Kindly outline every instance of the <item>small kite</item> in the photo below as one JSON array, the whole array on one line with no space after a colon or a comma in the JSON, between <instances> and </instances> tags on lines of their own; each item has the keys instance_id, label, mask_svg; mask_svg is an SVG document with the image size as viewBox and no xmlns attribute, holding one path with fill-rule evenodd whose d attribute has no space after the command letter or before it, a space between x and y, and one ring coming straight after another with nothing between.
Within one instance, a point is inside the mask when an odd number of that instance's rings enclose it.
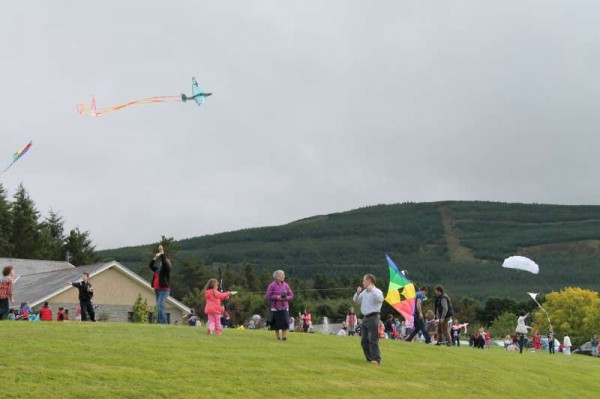
<instances>
[{"instance_id":1,"label":"small kite","mask_svg":"<svg viewBox=\"0 0 600 399\"><path fill-rule=\"evenodd\" d=\"M5 172L24 155L28 152L32 145L32 141L29 142L29 143L15 153L14 153L12 162L0 173L1 174Z\"/></svg>"},{"instance_id":2,"label":"small kite","mask_svg":"<svg viewBox=\"0 0 600 399\"><path fill-rule=\"evenodd\" d=\"M545 310L537 300L536 298L537 298L538 293L534 293L528 292L528 294L534 301L545 314L546 314L549 325L551 325L551 323L548 312Z\"/></svg>"},{"instance_id":3,"label":"small kite","mask_svg":"<svg viewBox=\"0 0 600 399\"><path fill-rule=\"evenodd\" d=\"M388 288L388 292L384 300L403 316L408 326L412 326L414 323L414 311L416 299L416 290L414 285L399 269L390 257L386 253L386 258L388 265L390 275L390 279Z\"/></svg>"},{"instance_id":4,"label":"small kite","mask_svg":"<svg viewBox=\"0 0 600 399\"><path fill-rule=\"evenodd\" d=\"M95 98L93 95L92 97L90 105L84 102L77 104L77 110L80 115L87 116L98 117L108 113L118 111L131 106L145 105L158 103L175 102L185 102L189 100L194 100L197 105L201 105L205 102L205 98L212 95L211 93L204 92L199 86L194 76L192 78L192 96L189 97L184 94L177 96L157 96L149 97L138 100L131 101L113 106L102 108L97 107Z\"/></svg>"},{"instance_id":5,"label":"small kite","mask_svg":"<svg viewBox=\"0 0 600 399\"><path fill-rule=\"evenodd\" d=\"M515 269L522 270L535 274L539 274L539 266L535 262L530 259L526 257L520 256L512 256L504 260L502 267Z\"/></svg>"}]
</instances>

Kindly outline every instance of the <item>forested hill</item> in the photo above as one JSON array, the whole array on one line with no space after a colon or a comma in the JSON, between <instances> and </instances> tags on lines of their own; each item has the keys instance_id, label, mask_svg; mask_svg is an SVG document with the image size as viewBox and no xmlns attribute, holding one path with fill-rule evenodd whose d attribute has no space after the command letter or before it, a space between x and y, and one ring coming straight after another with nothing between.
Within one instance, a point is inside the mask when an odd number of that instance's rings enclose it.
<instances>
[{"instance_id":1,"label":"forested hill","mask_svg":"<svg viewBox=\"0 0 600 399\"><path fill-rule=\"evenodd\" d=\"M388 253L403 269L409 270L409 277L420 284L443 283L453 294L484 298L491 295L521 297L525 291L546 292L572 285L600 290L600 206L570 206L481 202L437 202L370 206L350 211L302 219L282 226L248 229L181 240L177 260L200 258L207 264L255 265L260 270L284 269L289 277L308 278L323 274L329 278L355 277L370 271L385 279L387 272L384 254ZM148 259L149 245L101 251L101 257L115 259L135 270ZM517 254L532 257L540 266L540 275L501 268L503 258Z\"/></svg>"}]
</instances>

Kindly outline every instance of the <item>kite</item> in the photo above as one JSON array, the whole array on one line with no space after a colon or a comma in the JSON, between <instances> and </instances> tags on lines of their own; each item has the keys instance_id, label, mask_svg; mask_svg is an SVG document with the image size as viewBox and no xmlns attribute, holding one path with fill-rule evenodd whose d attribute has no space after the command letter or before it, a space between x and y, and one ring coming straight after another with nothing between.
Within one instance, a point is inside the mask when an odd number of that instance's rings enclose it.
<instances>
[{"instance_id":1,"label":"kite","mask_svg":"<svg viewBox=\"0 0 600 399\"><path fill-rule=\"evenodd\" d=\"M502 267L515 269L522 270L535 274L539 274L539 266L535 262L528 258L521 256L512 256L504 260Z\"/></svg>"},{"instance_id":2,"label":"kite","mask_svg":"<svg viewBox=\"0 0 600 399\"><path fill-rule=\"evenodd\" d=\"M536 298L538 294L539 293L534 293L528 292L528 295L532 298L542 311L546 314L549 324L550 326L551 324L551 323L548 312L545 310L537 300Z\"/></svg>"},{"instance_id":3,"label":"kite","mask_svg":"<svg viewBox=\"0 0 600 399\"><path fill-rule=\"evenodd\" d=\"M5 172L24 155L28 152L32 145L32 141L29 142L29 143L15 153L14 153L12 162L3 170L0 174Z\"/></svg>"},{"instance_id":4,"label":"kite","mask_svg":"<svg viewBox=\"0 0 600 399\"><path fill-rule=\"evenodd\" d=\"M177 96L155 96L131 101L113 106L102 108L97 107L95 98L93 95L92 97L90 105L84 102L77 104L77 110L80 115L87 116L98 117L108 113L118 111L131 106L145 105L158 103L175 102L185 102L189 100L194 100L197 105L201 105L205 102L205 98L212 95L212 93L206 93L200 88L194 76L192 78L192 96L189 97L184 94Z\"/></svg>"},{"instance_id":5,"label":"kite","mask_svg":"<svg viewBox=\"0 0 600 399\"><path fill-rule=\"evenodd\" d=\"M412 326L414 323L414 311L416 299L416 290L414 285L398 268L391 258L386 254L387 261L390 275L390 279L388 288L388 292L384 300L403 316L408 326Z\"/></svg>"}]
</instances>

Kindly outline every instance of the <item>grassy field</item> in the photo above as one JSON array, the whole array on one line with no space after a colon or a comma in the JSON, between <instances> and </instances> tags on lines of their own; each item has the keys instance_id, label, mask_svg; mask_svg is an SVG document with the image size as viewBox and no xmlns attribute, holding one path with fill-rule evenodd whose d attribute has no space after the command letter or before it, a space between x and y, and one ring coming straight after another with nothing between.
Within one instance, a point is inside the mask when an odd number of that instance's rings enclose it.
<instances>
[{"instance_id":1,"label":"grassy field","mask_svg":"<svg viewBox=\"0 0 600 399\"><path fill-rule=\"evenodd\" d=\"M204 328L112 323L38 323L0 322L3 351L0 356L1 398L189 398L198 397L341 398L366 396L381 398L415 397L498 398L533 397L546 398L596 398L600 392L600 360L585 356L549 355L545 353L506 353L500 347L484 351L463 347L459 348L433 347L422 344L391 341L382 341L382 366L373 366L363 359L358 338L292 333L288 341L277 341L270 332L226 330L221 337L207 336Z\"/></svg>"}]
</instances>

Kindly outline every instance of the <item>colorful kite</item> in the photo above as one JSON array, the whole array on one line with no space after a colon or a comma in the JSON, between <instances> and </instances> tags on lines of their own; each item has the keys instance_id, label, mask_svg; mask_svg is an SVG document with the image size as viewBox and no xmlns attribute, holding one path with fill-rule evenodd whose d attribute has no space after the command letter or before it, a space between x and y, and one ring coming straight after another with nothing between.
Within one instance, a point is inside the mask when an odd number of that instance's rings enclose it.
<instances>
[{"instance_id":1,"label":"colorful kite","mask_svg":"<svg viewBox=\"0 0 600 399\"><path fill-rule=\"evenodd\" d=\"M92 97L90 105L84 102L77 104L77 110L79 114L83 116L88 115L94 117L102 116L107 113L118 111L131 106L145 105L158 103L175 102L185 102L193 99L199 106L205 102L205 98L213 94L211 93L202 92L194 76L192 79L192 96L189 97L184 94L177 96L157 96L149 97L124 103L109 107L101 108L97 108L95 98L93 95Z\"/></svg>"},{"instance_id":2,"label":"colorful kite","mask_svg":"<svg viewBox=\"0 0 600 399\"><path fill-rule=\"evenodd\" d=\"M18 161L24 154L28 152L32 145L32 141L29 142L29 143L15 153L14 153L12 162L0 173L3 173L10 169L12 165Z\"/></svg>"},{"instance_id":3,"label":"colorful kite","mask_svg":"<svg viewBox=\"0 0 600 399\"><path fill-rule=\"evenodd\" d=\"M389 304L403 316L406 321L407 326L412 327L414 322L414 312L416 297L416 290L414 285L399 269L390 257L386 254L390 277L388 292L385 299Z\"/></svg>"}]
</instances>

